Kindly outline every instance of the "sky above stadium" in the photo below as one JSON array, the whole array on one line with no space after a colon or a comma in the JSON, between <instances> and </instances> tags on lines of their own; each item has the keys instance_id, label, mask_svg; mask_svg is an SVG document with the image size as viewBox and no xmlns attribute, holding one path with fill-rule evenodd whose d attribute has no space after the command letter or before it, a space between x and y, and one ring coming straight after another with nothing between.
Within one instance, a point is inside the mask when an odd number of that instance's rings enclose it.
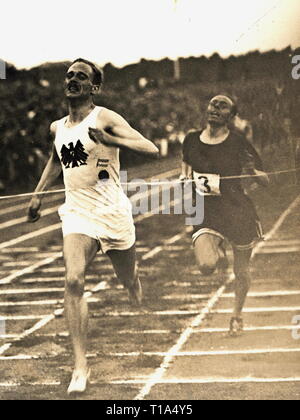
<instances>
[{"instance_id":1,"label":"sky above stadium","mask_svg":"<svg viewBox=\"0 0 300 420\"><path fill-rule=\"evenodd\" d=\"M91 60L103 65L110 62L117 66L122 66L129 63L137 62L142 58L157 60L166 57L210 55L216 52L225 57L231 54L239 54L258 49L265 51L271 49L281 49L290 45L294 47L300 46L300 0L134 0L39 0L10 0L3 2L1 9L0 43L0 57L4 60L12 63L18 67L27 68L49 61L59 61L72 60L80 56Z\"/></svg>"}]
</instances>

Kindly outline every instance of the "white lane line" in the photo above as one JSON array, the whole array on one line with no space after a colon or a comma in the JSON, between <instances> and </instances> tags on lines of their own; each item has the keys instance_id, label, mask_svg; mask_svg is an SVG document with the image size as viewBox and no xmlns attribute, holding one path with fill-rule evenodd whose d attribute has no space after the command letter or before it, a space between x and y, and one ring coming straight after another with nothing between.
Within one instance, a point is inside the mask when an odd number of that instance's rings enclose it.
<instances>
[{"instance_id":1,"label":"white lane line","mask_svg":"<svg viewBox=\"0 0 300 420\"><path fill-rule=\"evenodd\" d=\"M51 273L64 273L65 271L65 267L63 266L59 266L57 267L52 267L44 268L38 271L38 273L42 274L42 273L46 274ZM62 253L60 253L60 256L62 256Z\"/></svg>"},{"instance_id":2,"label":"white lane line","mask_svg":"<svg viewBox=\"0 0 300 420\"><path fill-rule=\"evenodd\" d=\"M204 351L182 351L174 353L174 357L194 357L229 356L252 355L273 354L300 353L300 348L273 348L271 349L254 349L232 350ZM117 352L105 353L105 356L109 357L124 358L151 357L166 357L168 353L164 352L153 352ZM28 355L21 355L9 356L0 356L0 360L26 360L37 359L41 358L40 356ZM98 356L97 354L92 354L87 356L90 358Z\"/></svg>"},{"instance_id":3,"label":"white lane line","mask_svg":"<svg viewBox=\"0 0 300 420\"><path fill-rule=\"evenodd\" d=\"M260 250L259 253L260 255L265 254L275 254L292 253L297 253L300 251L300 247L299 246L289 247L285 247L275 248L266 246L266 247Z\"/></svg>"},{"instance_id":4,"label":"white lane line","mask_svg":"<svg viewBox=\"0 0 300 420\"><path fill-rule=\"evenodd\" d=\"M279 297L292 296L296 296L300 295L300 291L272 291L268 292L251 292L246 296L249 298L260 298ZM212 294L193 294L189 295L183 294L173 294L169 295L163 296L163 300L199 300L208 298ZM221 297L220 299L230 298L234 298L235 295L232 293L224 293Z\"/></svg>"},{"instance_id":5,"label":"white lane line","mask_svg":"<svg viewBox=\"0 0 300 420\"><path fill-rule=\"evenodd\" d=\"M110 312L96 313L92 316L93 318L104 317L128 317L149 316L187 316L191 317L197 314L199 314L199 310L200 309L192 311L188 310L184 311L176 310L162 311L158 311L150 312L142 310L138 312L125 312L127 311L121 312Z\"/></svg>"},{"instance_id":6,"label":"white lane line","mask_svg":"<svg viewBox=\"0 0 300 420\"><path fill-rule=\"evenodd\" d=\"M4 249L0 252L3 253L33 253L41 251L39 247L16 247L14 248Z\"/></svg>"},{"instance_id":7,"label":"white lane line","mask_svg":"<svg viewBox=\"0 0 300 420\"><path fill-rule=\"evenodd\" d=\"M170 335L177 334L182 332L182 330L123 330L115 332L118 335ZM245 327L244 331L248 332L252 332L265 331L263 332L272 331L287 331L298 330L300 327L293 325L280 326L250 327ZM223 333L228 334L228 328L201 328L193 330L193 334L202 334ZM69 335L67 331L59 333L53 333L37 334L36 337L47 337L51 338L60 337L68 337ZM0 336L0 339L11 339L18 338L20 334L9 334Z\"/></svg>"},{"instance_id":8,"label":"white lane line","mask_svg":"<svg viewBox=\"0 0 300 420\"><path fill-rule=\"evenodd\" d=\"M178 245L174 246L168 245L166 248L166 250L171 252L176 251L186 251L186 246L178 246L180 245L176 246Z\"/></svg>"},{"instance_id":9,"label":"white lane line","mask_svg":"<svg viewBox=\"0 0 300 420\"><path fill-rule=\"evenodd\" d=\"M36 360L40 358L41 357L29 355L25 355L19 354L21 355L9 356L5 356L7 357L0 356L0 361L14 361L18 360L19 361L32 360Z\"/></svg>"},{"instance_id":10,"label":"white lane line","mask_svg":"<svg viewBox=\"0 0 300 420\"><path fill-rule=\"evenodd\" d=\"M153 217L154 215L158 215L162 213L165 209L170 209L168 208L173 207L180 203L182 200L176 199L178 200L174 200L167 204L163 204L159 206L159 207L153 210L152 211L138 216L134 218L135 223L138 223L149 218Z\"/></svg>"},{"instance_id":11,"label":"white lane line","mask_svg":"<svg viewBox=\"0 0 300 420\"><path fill-rule=\"evenodd\" d=\"M39 273L64 273L65 271L65 267L63 266L59 266L61 267L53 267L45 268L41 270L39 270ZM94 264L92 265L98 266L100 263L101 267L99 267L103 270L107 270L112 271L112 265L103 265L103 263L99 262L94 262ZM61 255L62 257L62 254Z\"/></svg>"},{"instance_id":12,"label":"white lane line","mask_svg":"<svg viewBox=\"0 0 300 420\"><path fill-rule=\"evenodd\" d=\"M199 328L203 321L213 308L218 301L220 297L224 292L226 288L226 284L219 288L199 314L195 317L191 323L181 335L175 345L169 350L160 366L154 372L149 378L148 380L134 399L137 400L143 400L150 393L152 389L163 377L173 361L177 352L183 347L193 333L195 328ZM297 207L300 202L300 196L298 196L281 215L272 228L265 237L266 241L270 239L274 236L291 212ZM253 252L253 257L263 246L265 242L260 242L255 248ZM235 276L231 276L229 280L233 281Z\"/></svg>"},{"instance_id":13,"label":"white lane line","mask_svg":"<svg viewBox=\"0 0 300 420\"><path fill-rule=\"evenodd\" d=\"M50 299L46 300L26 301L6 302L0 302L0 308L3 307L15 307L24 306L28 307L35 306L51 306L60 305L63 303L63 299ZM89 298L88 301L90 303L99 303L100 301L99 299L93 298Z\"/></svg>"},{"instance_id":14,"label":"white lane line","mask_svg":"<svg viewBox=\"0 0 300 420\"><path fill-rule=\"evenodd\" d=\"M17 244L37 237L48 233L52 232L61 228L61 223L57 223L40 229L27 234L22 235L18 237L8 241L0 243L0 250L11 246L15 246Z\"/></svg>"},{"instance_id":15,"label":"white lane line","mask_svg":"<svg viewBox=\"0 0 300 420\"><path fill-rule=\"evenodd\" d=\"M295 296L300 295L300 290L276 290L278 291L273 290L275 291L255 292L251 292L247 295L248 297L259 298L278 297L291 296ZM222 298L233 298L235 294L231 293L225 294L227 293L223 294Z\"/></svg>"},{"instance_id":16,"label":"white lane line","mask_svg":"<svg viewBox=\"0 0 300 420\"><path fill-rule=\"evenodd\" d=\"M220 285L220 280L214 280L216 281L210 280L212 281L207 280L203 281L199 281L195 280L194 282L182 282L176 281L170 282L165 284L165 287L170 287L187 288L203 286L215 286ZM198 274L199 278L201 278L201 275L199 271Z\"/></svg>"},{"instance_id":17,"label":"white lane line","mask_svg":"<svg viewBox=\"0 0 300 420\"><path fill-rule=\"evenodd\" d=\"M263 331L267 331L294 330L299 330L299 326L295 325L279 325L277 326L265 326L259 327L261 326L244 327L244 331L251 332ZM196 334L207 333L228 333L228 328L204 328L202 329L197 329L193 332Z\"/></svg>"},{"instance_id":18,"label":"white lane line","mask_svg":"<svg viewBox=\"0 0 300 420\"><path fill-rule=\"evenodd\" d=\"M61 282L65 282L65 278L63 277L41 277L39 278L33 278L25 279L21 281L22 285L25 284L43 284ZM93 275L93 279L95 278Z\"/></svg>"},{"instance_id":19,"label":"white lane line","mask_svg":"<svg viewBox=\"0 0 300 420\"><path fill-rule=\"evenodd\" d=\"M202 310L192 321L189 327L188 327L183 331L175 345L165 354L164 359L162 363L158 369L150 376L147 382L134 399L135 400L142 400L150 393L152 389L161 379L173 361L177 354L185 344L193 332L194 328L198 328L217 302L219 298L225 290L226 284L217 290L217 291Z\"/></svg>"},{"instance_id":20,"label":"white lane line","mask_svg":"<svg viewBox=\"0 0 300 420\"><path fill-rule=\"evenodd\" d=\"M189 233L193 230L192 229L191 227L186 230L186 231L176 235L164 241L162 245L156 247L147 253L142 256L141 259L144 261L152 258L163 250L165 247L181 240L183 236L187 233Z\"/></svg>"},{"instance_id":21,"label":"white lane line","mask_svg":"<svg viewBox=\"0 0 300 420\"><path fill-rule=\"evenodd\" d=\"M174 353L174 357L203 357L216 356L239 355L269 354L286 353L300 353L300 348L274 348L270 349L255 349L233 350L205 351L182 351ZM119 352L121 353L115 352L117 353L108 353L107 355L111 357L116 357L120 358L125 357L138 357L142 356L151 357L165 357L169 354L166 352Z\"/></svg>"},{"instance_id":22,"label":"white lane line","mask_svg":"<svg viewBox=\"0 0 300 420\"><path fill-rule=\"evenodd\" d=\"M45 317L45 313L44 315L0 315L0 320L3 321L17 321L34 320L41 319Z\"/></svg>"},{"instance_id":23,"label":"white lane line","mask_svg":"<svg viewBox=\"0 0 300 420\"><path fill-rule=\"evenodd\" d=\"M4 382L0 383L0 387L3 388L12 388L24 386L30 386L34 387L35 386L39 387L46 386L60 386L61 384L60 382L56 381L44 381L42 382L28 382L24 383L14 382Z\"/></svg>"},{"instance_id":24,"label":"white lane line","mask_svg":"<svg viewBox=\"0 0 300 420\"><path fill-rule=\"evenodd\" d=\"M41 267L52 263L62 256L62 255L61 251L52 257L41 260L36 263L21 270L15 272L6 277L2 278L0 281L0 285L6 284L5 285L12 283L11 282L15 279L24 275L33 273L36 270Z\"/></svg>"},{"instance_id":25,"label":"white lane line","mask_svg":"<svg viewBox=\"0 0 300 420\"><path fill-rule=\"evenodd\" d=\"M59 251L63 252L62 251L62 247L58 247L58 249L54 251L54 250L50 252L41 252L39 249L37 252L34 256L35 258L40 259L50 257L57 253Z\"/></svg>"},{"instance_id":26,"label":"white lane line","mask_svg":"<svg viewBox=\"0 0 300 420\"><path fill-rule=\"evenodd\" d=\"M150 251L150 247L136 247L136 252L141 253L149 252Z\"/></svg>"},{"instance_id":27,"label":"white lane line","mask_svg":"<svg viewBox=\"0 0 300 420\"><path fill-rule=\"evenodd\" d=\"M39 273L64 273L65 271L65 267L61 266L59 267L54 267L44 268L40 270L39 269ZM61 255L62 257L62 254Z\"/></svg>"},{"instance_id":28,"label":"white lane line","mask_svg":"<svg viewBox=\"0 0 300 420\"><path fill-rule=\"evenodd\" d=\"M181 331L171 330L140 330L142 331L134 330L121 330L115 332L115 335L166 335L179 334L177 333ZM35 337L50 338L68 338L70 334L66 331L58 333L46 333L36 334ZM4 335L0 335L0 339L14 339L19 337L19 334L8 334Z\"/></svg>"},{"instance_id":29,"label":"white lane line","mask_svg":"<svg viewBox=\"0 0 300 420\"><path fill-rule=\"evenodd\" d=\"M26 223L27 221L27 216L23 216L23 217L12 219L8 221L1 223L0 224L0 230L2 230L19 224ZM54 207L43 210L42 215L43 216L41 217L50 215L58 211L59 206L56 206Z\"/></svg>"},{"instance_id":30,"label":"white lane line","mask_svg":"<svg viewBox=\"0 0 300 420\"><path fill-rule=\"evenodd\" d=\"M176 385L183 384L218 384L227 383L225 384L236 383L285 383L300 382L300 377L274 378L259 378L248 376L250 377L232 378L207 378L183 379L179 378L160 380L157 384L171 385L176 384ZM118 380L110 382L111 385L143 385L146 381L139 379L134 380Z\"/></svg>"},{"instance_id":31,"label":"white lane line","mask_svg":"<svg viewBox=\"0 0 300 420\"><path fill-rule=\"evenodd\" d=\"M11 289L1 290L0 293L1 296L12 295L23 295L30 294L28 295L35 294L42 294L55 293L59 293L64 292L64 288L37 288L35 289Z\"/></svg>"},{"instance_id":32,"label":"white lane line","mask_svg":"<svg viewBox=\"0 0 300 420\"><path fill-rule=\"evenodd\" d=\"M0 340L9 340L7 339L11 340L16 338L20 335L16 334L3 334L1 335L0 333Z\"/></svg>"},{"instance_id":33,"label":"white lane line","mask_svg":"<svg viewBox=\"0 0 300 420\"><path fill-rule=\"evenodd\" d=\"M300 250L300 245L288 245L276 246L269 243L271 242L266 242L263 248L257 253L258 255L269 254L273 254L292 253L298 253ZM233 253L231 249L227 250L227 256L233 256Z\"/></svg>"},{"instance_id":34,"label":"white lane line","mask_svg":"<svg viewBox=\"0 0 300 420\"><path fill-rule=\"evenodd\" d=\"M43 278L39 278L35 279L36 278L25 279L20 282L23 284L37 284L58 283L64 283L66 278L62 277L41 277ZM113 273L111 274L90 275L86 276L86 280L92 280L96 281L97 279L101 278L101 280L110 280L114 277ZM115 287L118 288L118 286Z\"/></svg>"},{"instance_id":35,"label":"white lane line","mask_svg":"<svg viewBox=\"0 0 300 420\"><path fill-rule=\"evenodd\" d=\"M183 301L194 300L200 300L209 298L212 295L210 294L198 294L192 295L194 294L188 295L181 295L176 294L172 295L167 295L162 297L163 300L179 300Z\"/></svg>"},{"instance_id":36,"label":"white lane line","mask_svg":"<svg viewBox=\"0 0 300 420\"><path fill-rule=\"evenodd\" d=\"M0 253L0 260L1 262L6 261L11 261L11 257L7 255L1 255Z\"/></svg>"},{"instance_id":37,"label":"white lane line","mask_svg":"<svg viewBox=\"0 0 300 420\"><path fill-rule=\"evenodd\" d=\"M300 306L293 306L289 307L253 307L244 308L243 311L245 313L253 313L282 312L295 312L300 311ZM232 313L232 309L220 309L212 311L213 314L228 314Z\"/></svg>"},{"instance_id":38,"label":"white lane line","mask_svg":"<svg viewBox=\"0 0 300 420\"><path fill-rule=\"evenodd\" d=\"M18 342L34 333L42 328L56 318L62 316L64 312L64 308L60 308L55 311L51 314L46 316L44 315L41 317L39 322L38 322L31 328L27 330L18 336L18 337L14 342L14 343ZM85 297L89 298L93 295L92 294L105 289L107 286L107 282L102 282L102 281L92 289L92 291L85 293ZM13 343L7 343L1 347L0 348L0 355L2 355L8 350L9 350ZM35 317L34 319L39 319L39 318Z\"/></svg>"},{"instance_id":39,"label":"white lane line","mask_svg":"<svg viewBox=\"0 0 300 420\"><path fill-rule=\"evenodd\" d=\"M268 241L267 246L300 246L300 240L291 239L289 240L272 240Z\"/></svg>"},{"instance_id":40,"label":"white lane line","mask_svg":"<svg viewBox=\"0 0 300 420\"><path fill-rule=\"evenodd\" d=\"M300 382L300 377L274 378L241 377L239 378L227 378L229 379L219 378L188 379L175 378L171 379L161 380L156 384L161 385L183 385L188 384L192 385L203 384L224 384L247 383L259 383L263 384L278 383L295 383ZM9 382L0 382L0 388L8 389L11 388L18 388L23 386L30 387L54 387L63 385L58 381L48 381L44 380L46 381L28 382L24 383L8 381ZM95 386L98 385L141 385L145 384L146 380L138 379L132 380L118 380L107 382L91 381L91 385Z\"/></svg>"},{"instance_id":41,"label":"white lane line","mask_svg":"<svg viewBox=\"0 0 300 420\"><path fill-rule=\"evenodd\" d=\"M12 260L2 263L2 268L8 267L7 268L13 267L17 268L26 266L26 267L30 264L32 264L36 262L36 260L29 260L15 261L10 261Z\"/></svg>"},{"instance_id":42,"label":"white lane line","mask_svg":"<svg viewBox=\"0 0 300 420\"><path fill-rule=\"evenodd\" d=\"M178 168L175 170L167 171L167 172L159 174L150 178L145 179L146 182L150 182L154 179L162 181L162 178L171 178L177 175L179 175L180 171L179 172ZM130 192L128 193L133 192L133 194L129 197L132 202L136 202L144 199L149 198L150 194L149 191L134 193L135 192L133 191L128 191ZM155 186L156 188L155 189L151 188L151 194L159 194L163 191L167 189L168 189L168 185L164 186ZM173 181L172 179L169 181Z\"/></svg>"},{"instance_id":43,"label":"white lane line","mask_svg":"<svg viewBox=\"0 0 300 420\"><path fill-rule=\"evenodd\" d=\"M286 219L290 214L300 203L300 196L298 196L291 204L282 214L277 221L273 227L265 236L265 240L257 244L256 251L255 253L259 252L260 249L265 246L265 241L266 241L270 240L276 233L280 228Z\"/></svg>"},{"instance_id":44,"label":"white lane line","mask_svg":"<svg viewBox=\"0 0 300 420\"><path fill-rule=\"evenodd\" d=\"M278 383L294 383L300 382L300 377L272 378L240 377L242 378L230 378L226 379L222 378L214 378L192 379L182 379L178 378L162 380L159 381L158 384L165 385L172 385L176 384L180 385L189 384L193 385L202 384L219 384L250 383L259 383L263 384ZM30 387L53 387L60 386L63 384L58 381L48 381L44 380L46 381L28 382L24 383L8 381L9 382L0 382L0 388L18 388L23 386ZM91 381L91 385L95 386L98 385L143 385L147 380L135 379L133 380L119 380L107 382Z\"/></svg>"},{"instance_id":45,"label":"white lane line","mask_svg":"<svg viewBox=\"0 0 300 420\"><path fill-rule=\"evenodd\" d=\"M27 198L25 204L21 204L5 208L0 210L0 216L5 215L6 215L9 213L13 213L18 211L27 209L29 204L29 202ZM63 198L63 196L61 192L60 194L56 194L51 197L51 199L45 198L44 202L45 204L49 204L53 202Z\"/></svg>"},{"instance_id":46,"label":"white lane line","mask_svg":"<svg viewBox=\"0 0 300 420\"><path fill-rule=\"evenodd\" d=\"M42 356L44 355L35 355L21 354L10 356L0 356L0 361L4 361L19 360L19 361L26 360L32 360L47 359L51 359L57 357L57 353L56 355L55 353L51 355ZM89 358L89 359L97 357L98 354L96 353L94 354L87 354L87 358ZM68 355L67 351L66 353L65 351L65 355Z\"/></svg>"}]
</instances>

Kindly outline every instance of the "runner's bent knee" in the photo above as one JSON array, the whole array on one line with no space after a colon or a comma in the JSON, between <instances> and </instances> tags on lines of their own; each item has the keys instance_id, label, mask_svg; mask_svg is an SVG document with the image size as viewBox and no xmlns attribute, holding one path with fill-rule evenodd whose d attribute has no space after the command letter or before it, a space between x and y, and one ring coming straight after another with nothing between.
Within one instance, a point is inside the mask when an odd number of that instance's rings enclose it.
<instances>
[{"instance_id":1,"label":"runner's bent knee","mask_svg":"<svg viewBox=\"0 0 300 420\"><path fill-rule=\"evenodd\" d=\"M84 272L81 270L72 270L68 271L67 269L66 274L66 279L65 277L66 285L66 291L74 295L78 296L82 296L84 292Z\"/></svg>"},{"instance_id":2,"label":"runner's bent knee","mask_svg":"<svg viewBox=\"0 0 300 420\"><path fill-rule=\"evenodd\" d=\"M194 247L196 258L200 271L205 275L211 275L216 270L219 259L219 255L218 248L220 239L211 235L201 235L195 242Z\"/></svg>"},{"instance_id":3,"label":"runner's bent knee","mask_svg":"<svg viewBox=\"0 0 300 420\"><path fill-rule=\"evenodd\" d=\"M134 268L135 269L130 270L124 269L119 270L119 272L118 276L120 280L125 286L129 286L133 284L134 284L138 277L138 268L137 263Z\"/></svg>"}]
</instances>

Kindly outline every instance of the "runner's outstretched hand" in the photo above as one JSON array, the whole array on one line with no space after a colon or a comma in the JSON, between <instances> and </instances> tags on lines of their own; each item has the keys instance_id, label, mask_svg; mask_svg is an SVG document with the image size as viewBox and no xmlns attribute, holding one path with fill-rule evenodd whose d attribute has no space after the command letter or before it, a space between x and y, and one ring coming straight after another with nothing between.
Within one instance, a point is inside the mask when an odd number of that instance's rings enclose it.
<instances>
[{"instance_id":1,"label":"runner's outstretched hand","mask_svg":"<svg viewBox=\"0 0 300 420\"><path fill-rule=\"evenodd\" d=\"M38 197L34 196L31 200L27 211L27 222L32 223L33 223L39 220L41 215L39 211L41 206L41 199Z\"/></svg>"}]
</instances>

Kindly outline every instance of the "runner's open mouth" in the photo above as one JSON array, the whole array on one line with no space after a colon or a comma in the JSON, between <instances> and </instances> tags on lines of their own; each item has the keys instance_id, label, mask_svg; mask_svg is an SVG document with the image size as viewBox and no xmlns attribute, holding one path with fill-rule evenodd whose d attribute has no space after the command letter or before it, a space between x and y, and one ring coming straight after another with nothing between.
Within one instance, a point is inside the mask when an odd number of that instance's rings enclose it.
<instances>
[{"instance_id":1,"label":"runner's open mouth","mask_svg":"<svg viewBox=\"0 0 300 420\"><path fill-rule=\"evenodd\" d=\"M76 92L76 93L80 91L80 86L78 84L74 83L70 83L68 86L68 91L72 92Z\"/></svg>"}]
</instances>

